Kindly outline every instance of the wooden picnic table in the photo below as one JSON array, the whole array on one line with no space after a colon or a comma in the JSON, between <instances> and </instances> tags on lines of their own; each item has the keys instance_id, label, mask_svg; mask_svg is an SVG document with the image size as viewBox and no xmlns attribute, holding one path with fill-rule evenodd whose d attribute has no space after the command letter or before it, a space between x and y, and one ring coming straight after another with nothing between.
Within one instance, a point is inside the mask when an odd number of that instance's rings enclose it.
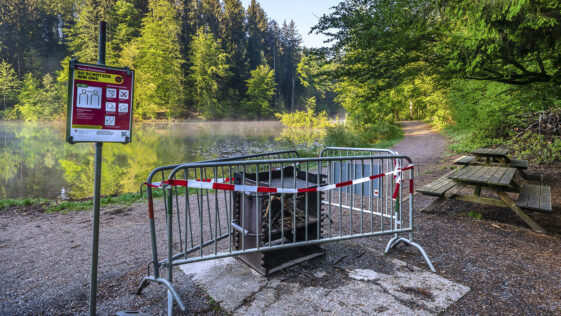
<instances>
[{"instance_id":1,"label":"wooden picnic table","mask_svg":"<svg viewBox=\"0 0 561 316\"><path fill-rule=\"evenodd\" d=\"M453 172L440 179L417 190L424 194L440 197L423 210L427 211L432 209L449 199L458 200L490 205L508 207L513 211L529 226L534 230L538 232L544 232L546 231L525 213L522 208L547 212L551 212L551 199L549 187L545 186L527 185L520 186L513 179L518 169L512 167L491 165L468 165ZM482 188L486 188L493 192L499 198L481 196L481 192ZM465 188L473 188L473 195L463 195L458 192ZM517 202L513 201L507 192L511 192L520 193Z\"/></svg>"},{"instance_id":2,"label":"wooden picnic table","mask_svg":"<svg viewBox=\"0 0 561 316\"><path fill-rule=\"evenodd\" d=\"M513 177L516 172L515 168L495 166L474 165L470 165L456 171L448 176L448 178L478 186L511 186Z\"/></svg>"}]
</instances>

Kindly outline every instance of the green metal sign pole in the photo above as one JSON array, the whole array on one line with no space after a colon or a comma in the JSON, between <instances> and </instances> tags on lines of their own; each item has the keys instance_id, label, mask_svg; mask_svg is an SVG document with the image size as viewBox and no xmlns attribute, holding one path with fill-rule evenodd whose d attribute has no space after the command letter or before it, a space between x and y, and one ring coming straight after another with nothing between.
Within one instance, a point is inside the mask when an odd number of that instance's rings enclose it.
<instances>
[{"instance_id":1,"label":"green metal sign pole","mask_svg":"<svg viewBox=\"0 0 561 316\"><path fill-rule=\"evenodd\" d=\"M95 157L94 188L93 211L92 247L91 275L90 286L89 309L89 316L96 316L97 277L98 261L99 222L100 212L101 179L102 159L102 154L103 142L95 142ZM98 60L97 64L101 65L105 65L106 45L106 21L99 21L99 37Z\"/></svg>"}]
</instances>

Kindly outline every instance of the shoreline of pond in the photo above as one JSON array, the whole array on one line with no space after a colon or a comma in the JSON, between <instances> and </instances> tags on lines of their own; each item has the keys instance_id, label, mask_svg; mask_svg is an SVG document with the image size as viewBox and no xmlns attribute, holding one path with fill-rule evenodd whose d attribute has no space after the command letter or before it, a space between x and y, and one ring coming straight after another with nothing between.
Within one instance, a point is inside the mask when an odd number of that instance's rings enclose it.
<instances>
[{"instance_id":1,"label":"shoreline of pond","mask_svg":"<svg viewBox=\"0 0 561 316\"><path fill-rule=\"evenodd\" d=\"M314 157L326 144L321 134L299 134L295 129L286 127L277 121L252 121L229 123L222 121L190 121L185 123L169 122L143 124L133 135L135 141L125 146L108 145L104 150L103 174L102 195L112 197L138 191L138 185L144 181L150 170L158 166L174 164L181 162L200 161L218 158L291 149L297 150L301 157ZM35 123L26 123L10 121L0 121L0 138L4 137L4 146L0 148L0 156L5 158L0 170L5 171L0 179L0 208L4 206L43 205L48 199L50 206L68 202L66 198L71 198L73 202L81 203L91 195L91 184L93 147L84 144L70 145L63 140L64 124L43 122ZM394 137L366 147L386 148L398 143L403 137L402 133ZM348 144L328 144L332 146L348 146Z\"/></svg>"}]
</instances>

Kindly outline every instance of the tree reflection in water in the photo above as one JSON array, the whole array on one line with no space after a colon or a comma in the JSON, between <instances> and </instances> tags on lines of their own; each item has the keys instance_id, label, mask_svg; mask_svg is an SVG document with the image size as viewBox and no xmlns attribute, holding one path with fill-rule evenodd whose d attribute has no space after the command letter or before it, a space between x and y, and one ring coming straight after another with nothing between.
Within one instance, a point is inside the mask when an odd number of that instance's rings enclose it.
<instances>
[{"instance_id":1,"label":"tree reflection in water","mask_svg":"<svg viewBox=\"0 0 561 316\"><path fill-rule=\"evenodd\" d=\"M105 143L103 150L102 181L102 195L108 195L129 192L136 192L151 170L158 166L238 155L297 148L315 152L324 135L319 131L300 130L284 128L277 120L268 122L189 122L136 124L133 133L133 141L126 145ZM41 197L54 198L59 196L64 187L69 197L75 199L91 196L93 188L94 150L93 144L79 144L71 145L65 142L65 125L61 123L40 123L0 122L0 198L32 198Z\"/></svg>"}]
</instances>

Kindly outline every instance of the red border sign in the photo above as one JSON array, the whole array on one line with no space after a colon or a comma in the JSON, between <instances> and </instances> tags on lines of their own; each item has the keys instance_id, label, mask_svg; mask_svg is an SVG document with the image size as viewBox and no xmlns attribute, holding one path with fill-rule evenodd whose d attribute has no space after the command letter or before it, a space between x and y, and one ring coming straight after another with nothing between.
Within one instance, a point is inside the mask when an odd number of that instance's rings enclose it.
<instances>
[{"instance_id":1,"label":"red border sign","mask_svg":"<svg viewBox=\"0 0 561 316\"><path fill-rule=\"evenodd\" d=\"M67 141L71 143L82 142L110 142L127 143L131 141L134 79L134 71L127 68L119 68L79 63L71 60L69 70L69 96L67 116Z\"/></svg>"}]
</instances>

